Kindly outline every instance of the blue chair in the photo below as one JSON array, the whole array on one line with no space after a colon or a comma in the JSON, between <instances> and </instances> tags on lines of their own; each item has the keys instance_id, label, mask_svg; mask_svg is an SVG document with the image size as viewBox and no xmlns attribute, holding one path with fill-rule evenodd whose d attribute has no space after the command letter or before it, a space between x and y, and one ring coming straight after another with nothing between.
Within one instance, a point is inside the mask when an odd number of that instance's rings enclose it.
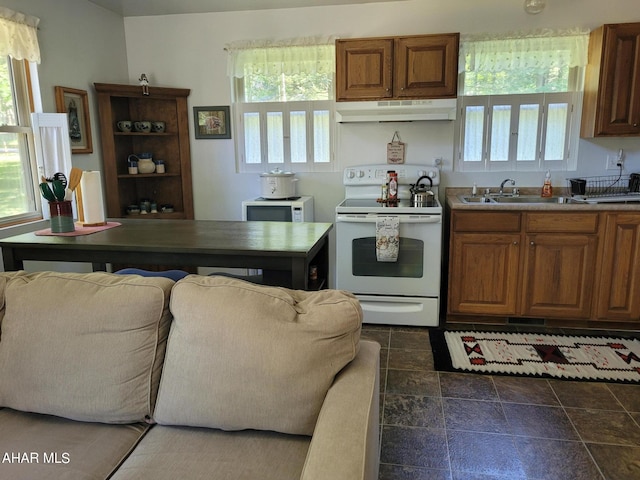
<instances>
[{"instance_id":1,"label":"blue chair","mask_svg":"<svg viewBox=\"0 0 640 480\"><path fill-rule=\"evenodd\" d=\"M151 271L135 268L124 268L113 273L120 274L134 274L143 276L148 277L163 277L168 278L177 282L189 274L190 273L180 270L153 271Z\"/></svg>"}]
</instances>

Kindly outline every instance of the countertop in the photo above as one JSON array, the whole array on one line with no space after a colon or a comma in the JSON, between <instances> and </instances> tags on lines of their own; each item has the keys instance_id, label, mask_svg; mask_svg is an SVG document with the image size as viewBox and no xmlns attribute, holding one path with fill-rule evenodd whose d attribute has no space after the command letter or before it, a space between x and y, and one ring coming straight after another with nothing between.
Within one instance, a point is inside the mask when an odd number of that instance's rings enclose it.
<instances>
[{"instance_id":1,"label":"countertop","mask_svg":"<svg viewBox=\"0 0 640 480\"><path fill-rule=\"evenodd\" d=\"M640 202L626 203L603 203L599 204L575 203L516 203L482 204L484 203L471 204L465 203L457 197L458 195L467 196L471 194L471 188L450 187L446 189L446 204L449 208L459 210L481 210L502 211L506 210L529 211L625 211L640 212ZM540 187L523 187L519 188L521 196L540 195ZM562 197L566 199L570 199L570 195L565 188L554 188L554 198ZM481 192L487 187L478 187L476 191ZM506 187L506 192L511 192L511 187ZM491 190L495 193L495 186L491 186Z\"/></svg>"}]
</instances>

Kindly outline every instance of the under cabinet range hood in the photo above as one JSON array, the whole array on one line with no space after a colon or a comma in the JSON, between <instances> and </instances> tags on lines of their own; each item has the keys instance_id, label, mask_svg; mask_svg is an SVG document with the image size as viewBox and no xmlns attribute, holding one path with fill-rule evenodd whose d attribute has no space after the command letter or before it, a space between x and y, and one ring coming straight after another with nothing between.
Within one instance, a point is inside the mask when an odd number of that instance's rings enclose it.
<instances>
[{"instance_id":1,"label":"under cabinet range hood","mask_svg":"<svg viewBox=\"0 0 640 480\"><path fill-rule=\"evenodd\" d=\"M336 122L341 123L366 122L424 121L443 120L447 121L456 120L456 98L450 99L406 100L344 102L336 102Z\"/></svg>"}]
</instances>

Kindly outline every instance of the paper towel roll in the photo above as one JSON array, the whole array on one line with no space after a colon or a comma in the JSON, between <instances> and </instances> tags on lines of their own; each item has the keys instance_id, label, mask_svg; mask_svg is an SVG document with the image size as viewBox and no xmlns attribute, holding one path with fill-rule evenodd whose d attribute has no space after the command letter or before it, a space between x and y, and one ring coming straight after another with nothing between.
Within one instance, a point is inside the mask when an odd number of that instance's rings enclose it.
<instances>
[{"instance_id":1,"label":"paper towel roll","mask_svg":"<svg viewBox=\"0 0 640 480\"><path fill-rule=\"evenodd\" d=\"M84 217L83 226L97 226L106 224L102 190L100 171L84 171L82 175L80 183L81 189L82 202Z\"/></svg>"}]
</instances>

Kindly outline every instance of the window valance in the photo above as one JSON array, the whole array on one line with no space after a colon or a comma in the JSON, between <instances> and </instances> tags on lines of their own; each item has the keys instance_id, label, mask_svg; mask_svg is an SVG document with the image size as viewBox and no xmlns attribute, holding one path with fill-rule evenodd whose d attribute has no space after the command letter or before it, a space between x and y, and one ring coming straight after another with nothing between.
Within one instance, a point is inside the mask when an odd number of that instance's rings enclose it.
<instances>
[{"instance_id":1,"label":"window valance","mask_svg":"<svg viewBox=\"0 0 640 480\"><path fill-rule=\"evenodd\" d=\"M10 56L17 60L21 60L25 59L33 62L40 63L40 51L37 38L37 28L40 20L38 18L14 11L5 7L0 7L0 56Z\"/></svg>"},{"instance_id":2,"label":"window valance","mask_svg":"<svg viewBox=\"0 0 640 480\"><path fill-rule=\"evenodd\" d=\"M284 74L289 75L299 73L309 74L320 73L332 73L335 69L335 37L306 37L296 39L275 41L267 40L242 41L229 44L224 48L229 54L227 70L228 76L241 78L248 74L262 74L273 75Z\"/></svg>"},{"instance_id":3,"label":"window valance","mask_svg":"<svg viewBox=\"0 0 640 480\"><path fill-rule=\"evenodd\" d=\"M497 72L512 70L547 71L552 68L571 67L584 67L587 63L587 58L589 34L588 30L577 29L563 31L551 30L542 30L521 33L497 35L465 35L461 39L460 71L474 71Z\"/></svg>"}]
</instances>

